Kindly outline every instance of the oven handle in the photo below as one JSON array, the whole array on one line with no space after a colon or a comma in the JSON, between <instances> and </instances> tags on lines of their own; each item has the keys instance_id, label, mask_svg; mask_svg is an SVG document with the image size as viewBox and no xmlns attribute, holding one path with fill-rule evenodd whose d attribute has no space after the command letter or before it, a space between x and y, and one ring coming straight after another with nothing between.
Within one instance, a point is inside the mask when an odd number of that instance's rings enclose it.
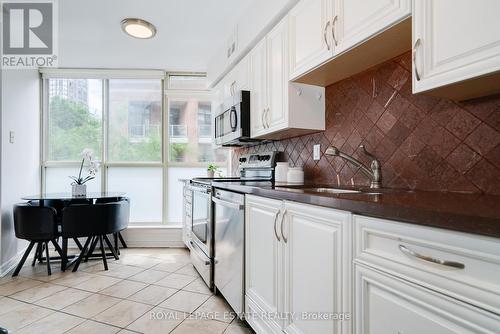
<instances>
[{"instance_id":1,"label":"oven handle","mask_svg":"<svg viewBox=\"0 0 500 334\"><path fill-rule=\"evenodd\" d=\"M204 265L210 265L210 260L202 260L207 257L206 256L201 254L200 253L197 248L198 247L191 239L189 242L192 247L191 250L194 251L197 256L203 261Z\"/></svg>"},{"instance_id":2,"label":"oven handle","mask_svg":"<svg viewBox=\"0 0 500 334\"><path fill-rule=\"evenodd\" d=\"M220 198L212 197L212 201L217 204L228 207L238 210L242 210L244 209L244 205L231 202L219 199Z\"/></svg>"}]
</instances>

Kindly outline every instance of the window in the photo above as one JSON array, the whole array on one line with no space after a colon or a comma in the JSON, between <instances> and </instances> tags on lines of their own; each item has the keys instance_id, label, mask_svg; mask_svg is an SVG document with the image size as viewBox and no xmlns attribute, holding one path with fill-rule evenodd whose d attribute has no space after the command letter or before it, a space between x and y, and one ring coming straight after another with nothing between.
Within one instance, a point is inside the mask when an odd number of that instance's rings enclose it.
<instances>
[{"instance_id":1,"label":"window","mask_svg":"<svg viewBox=\"0 0 500 334\"><path fill-rule=\"evenodd\" d=\"M202 176L206 176L206 168L209 163L215 163L219 168L219 174L225 176L227 172L227 149L214 149L212 145L212 108L211 95L206 91L201 91L202 87L206 87L206 83L203 77L189 76L170 76L169 88L166 93L169 129L168 134L168 151L169 165L167 173L168 177L167 198L168 221L182 221L182 208L176 198L182 193L182 183L178 180Z\"/></svg>"},{"instance_id":2,"label":"window","mask_svg":"<svg viewBox=\"0 0 500 334\"><path fill-rule=\"evenodd\" d=\"M55 79L49 80L48 119L48 154L47 159L51 161L71 161L78 160L80 152L85 148L91 148L99 157L102 152L102 117L103 113L102 106L102 80L75 79Z\"/></svg>"},{"instance_id":3,"label":"window","mask_svg":"<svg viewBox=\"0 0 500 334\"><path fill-rule=\"evenodd\" d=\"M153 77L139 73L138 77L123 75L122 71L94 72L90 71L73 71L70 76L62 71L43 73L44 100L43 119L43 165L42 187L45 192L69 192L71 180L67 176L77 173L80 161L80 153L86 148L92 149L97 160L101 161L101 168L95 179L86 184L88 191L124 191L131 200L131 224L143 224L180 223L182 219L182 184L179 179L206 175L206 168L209 163L217 163L223 176L226 172L227 151L212 148L212 118L210 94L202 89L207 86L204 77L176 75L167 86L174 87L163 92L163 79L159 76Z\"/></svg>"},{"instance_id":4,"label":"window","mask_svg":"<svg viewBox=\"0 0 500 334\"><path fill-rule=\"evenodd\" d=\"M162 161L162 93L160 80L135 80L111 79L109 83L109 161Z\"/></svg>"},{"instance_id":5,"label":"window","mask_svg":"<svg viewBox=\"0 0 500 334\"><path fill-rule=\"evenodd\" d=\"M227 159L227 151L224 149L214 150L212 146L212 124L211 103L208 96L200 95L187 98L175 96L177 94L167 95L168 102L169 122L169 159L171 162L192 164L200 163L217 162L225 163Z\"/></svg>"}]
</instances>

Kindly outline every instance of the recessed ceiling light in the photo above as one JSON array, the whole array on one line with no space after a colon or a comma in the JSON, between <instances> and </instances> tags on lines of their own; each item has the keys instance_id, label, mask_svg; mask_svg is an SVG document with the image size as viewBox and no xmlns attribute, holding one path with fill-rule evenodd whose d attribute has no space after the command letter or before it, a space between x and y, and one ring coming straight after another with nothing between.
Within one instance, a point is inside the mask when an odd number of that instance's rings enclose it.
<instances>
[{"instance_id":1,"label":"recessed ceiling light","mask_svg":"<svg viewBox=\"0 0 500 334\"><path fill-rule=\"evenodd\" d=\"M146 39L154 37L156 33L156 27L152 24L144 20L135 18L127 18L121 21L122 30L127 34L135 38L142 39Z\"/></svg>"}]
</instances>

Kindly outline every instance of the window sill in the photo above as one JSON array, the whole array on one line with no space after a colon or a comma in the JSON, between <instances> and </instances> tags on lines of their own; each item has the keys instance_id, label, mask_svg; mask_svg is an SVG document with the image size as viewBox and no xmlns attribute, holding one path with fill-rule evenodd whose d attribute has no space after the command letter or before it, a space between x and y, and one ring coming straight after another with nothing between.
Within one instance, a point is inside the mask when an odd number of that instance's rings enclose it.
<instances>
[{"instance_id":1,"label":"window sill","mask_svg":"<svg viewBox=\"0 0 500 334\"><path fill-rule=\"evenodd\" d=\"M178 223L174 224L167 224L169 225L161 224L147 224L143 225L137 224L131 224L126 228L129 229L182 229L182 223Z\"/></svg>"}]
</instances>

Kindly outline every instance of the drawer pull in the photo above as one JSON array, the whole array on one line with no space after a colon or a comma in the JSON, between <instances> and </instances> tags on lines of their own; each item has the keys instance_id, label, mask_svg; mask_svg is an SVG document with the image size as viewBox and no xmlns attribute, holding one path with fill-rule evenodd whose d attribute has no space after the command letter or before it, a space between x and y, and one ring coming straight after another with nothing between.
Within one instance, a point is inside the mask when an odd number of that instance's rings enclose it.
<instances>
[{"instance_id":1,"label":"drawer pull","mask_svg":"<svg viewBox=\"0 0 500 334\"><path fill-rule=\"evenodd\" d=\"M442 265L459 269L464 269L465 267L466 266L462 263L451 261L443 260L424 255L415 252L407 247L403 245L399 245L399 247L400 251L409 256L417 258L425 261Z\"/></svg>"}]
</instances>

